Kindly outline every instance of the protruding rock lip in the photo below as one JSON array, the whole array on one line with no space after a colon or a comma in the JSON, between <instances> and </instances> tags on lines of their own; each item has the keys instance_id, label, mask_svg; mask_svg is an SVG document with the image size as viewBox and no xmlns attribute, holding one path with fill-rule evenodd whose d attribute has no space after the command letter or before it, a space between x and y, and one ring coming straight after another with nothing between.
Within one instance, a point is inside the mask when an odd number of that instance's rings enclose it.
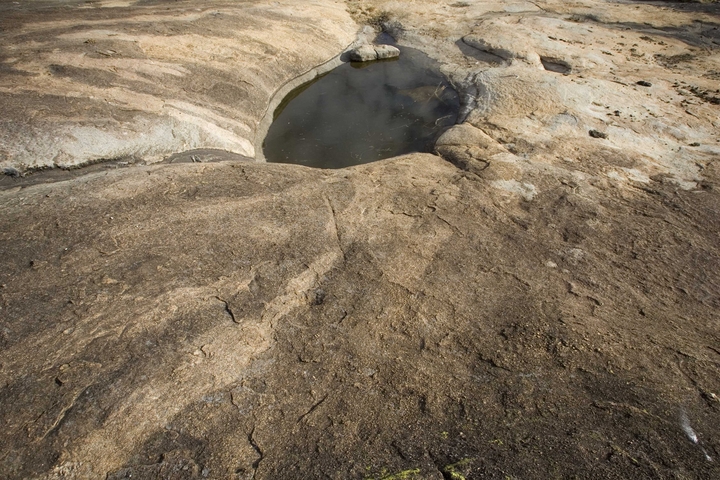
<instances>
[{"instance_id":1,"label":"protruding rock lip","mask_svg":"<svg viewBox=\"0 0 720 480\"><path fill-rule=\"evenodd\" d=\"M378 60L398 57L400 55L400 51L398 48L391 45L375 45L374 48L377 53Z\"/></svg>"}]
</instances>

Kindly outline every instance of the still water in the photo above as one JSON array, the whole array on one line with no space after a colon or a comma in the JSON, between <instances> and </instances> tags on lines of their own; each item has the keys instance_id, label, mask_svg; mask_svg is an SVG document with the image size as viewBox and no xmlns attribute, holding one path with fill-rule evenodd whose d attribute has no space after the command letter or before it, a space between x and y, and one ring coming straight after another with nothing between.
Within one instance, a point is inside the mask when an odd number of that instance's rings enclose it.
<instances>
[{"instance_id":1,"label":"still water","mask_svg":"<svg viewBox=\"0 0 720 480\"><path fill-rule=\"evenodd\" d=\"M423 53L415 49L399 47L401 51L400 58L366 63L345 63L321 77L293 91L277 109L263 146L267 162L290 163L322 168L339 168L366 163L411 152L429 152L442 131L455 123L459 107L458 95L439 72L437 64Z\"/></svg>"}]
</instances>

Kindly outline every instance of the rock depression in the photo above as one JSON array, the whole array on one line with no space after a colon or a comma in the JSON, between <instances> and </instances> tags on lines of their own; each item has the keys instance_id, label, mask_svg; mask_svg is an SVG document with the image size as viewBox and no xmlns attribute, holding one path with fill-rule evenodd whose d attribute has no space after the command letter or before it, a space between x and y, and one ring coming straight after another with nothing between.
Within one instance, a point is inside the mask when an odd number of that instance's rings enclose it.
<instances>
[{"instance_id":1,"label":"rock depression","mask_svg":"<svg viewBox=\"0 0 720 480\"><path fill-rule=\"evenodd\" d=\"M255 154L255 133L273 93L285 82L334 57L355 39L357 28L340 3L326 1L309 3L245 1L177 2L97 2L67 1L63 2L4 2L1 7L0 84L0 167L12 167L20 171L56 166L71 167L105 159L134 158L152 162L176 152L198 148L217 148L254 158Z\"/></svg>"},{"instance_id":2,"label":"rock depression","mask_svg":"<svg viewBox=\"0 0 720 480\"><path fill-rule=\"evenodd\" d=\"M336 171L251 162L175 163L100 170L62 182L32 184L31 178L4 178L0 195L0 471L4 478L258 478L466 479L477 478L718 478L720 415L720 249L718 205L718 4L578 2L418 1L344 2L4 2L1 9L1 166L20 170L131 155L149 161L189 148L220 148L253 158L254 135L275 90L342 52L366 22L435 58L463 98L464 122L447 131L436 144L437 154L414 154Z\"/></svg>"}]
</instances>

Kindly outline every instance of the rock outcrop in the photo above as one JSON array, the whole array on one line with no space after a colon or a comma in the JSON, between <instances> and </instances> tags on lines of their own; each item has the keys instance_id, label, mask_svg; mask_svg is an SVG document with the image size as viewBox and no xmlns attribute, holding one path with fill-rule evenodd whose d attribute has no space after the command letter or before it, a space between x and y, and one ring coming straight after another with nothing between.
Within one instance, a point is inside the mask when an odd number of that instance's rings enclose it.
<instances>
[{"instance_id":1,"label":"rock outcrop","mask_svg":"<svg viewBox=\"0 0 720 480\"><path fill-rule=\"evenodd\" d=\"M248 1L240 3L216 0L201 3L186 0L175 2L87 2L74 0L51 6L5 2L0 10L0 168L14 168L21 172L51 167L70 167L111 159L141 159L146 162L156 162L171 154L198 148L216 148L255 158L255 132L275 91L287 82L335 56L354 41L357 29L342 5L328 0L313 3Z\"/></svg>"},{"instance_id":2,"label":"rock outcrop","mask_svg":"<svg viewBox=\"0 0 720 480\"><path fill-rule=\"evenodd\" d=\"M720 333L720 244L717 74L719 67L716 5L669 3L419 1L352 1L320 2L144 2L122 1L3 4L0 76L3 169L43 166L49 152L74 144L106 149L83 129L102 130L117 140L165 128L186 139L167 119L204 129L209 123L247 140L273 92L285 82L346 49L361 21L380 26L439 60L462 96L464 122L441 135L434 154L415 154L337 171L249 162L250 150L227 156L202 140L146 144L204 148L172 157L167 164L103 168L44 184L42 175L0 179L0 475L7 479L124 478L573 478L720 478ZM243 90L239 103L226 104L225 82Z\"/></svg>"}]
</instances>

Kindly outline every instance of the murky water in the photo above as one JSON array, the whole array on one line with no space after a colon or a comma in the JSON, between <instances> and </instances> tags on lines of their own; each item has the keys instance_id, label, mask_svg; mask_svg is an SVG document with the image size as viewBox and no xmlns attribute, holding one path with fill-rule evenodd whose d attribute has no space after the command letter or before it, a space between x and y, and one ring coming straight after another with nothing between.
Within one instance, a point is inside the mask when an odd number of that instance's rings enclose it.
<instances>
[{"instance_id":1,"label":"murky water","mask_svg":"<svg viewBox=\"0 0 720 480\"><path fill-rule=\"evenodd\" d=\"M456 122L460 98L438 71L437 66L431 59L418 50L401 47L400 58L362 64L346 63L308 84L294 90L275 112L275 119L269 130L263 146L266 161L280 163L292 163L321 168L340 168L374 161L407 153L431 151L439 133Z\"/></svg>"}]
</instances>

